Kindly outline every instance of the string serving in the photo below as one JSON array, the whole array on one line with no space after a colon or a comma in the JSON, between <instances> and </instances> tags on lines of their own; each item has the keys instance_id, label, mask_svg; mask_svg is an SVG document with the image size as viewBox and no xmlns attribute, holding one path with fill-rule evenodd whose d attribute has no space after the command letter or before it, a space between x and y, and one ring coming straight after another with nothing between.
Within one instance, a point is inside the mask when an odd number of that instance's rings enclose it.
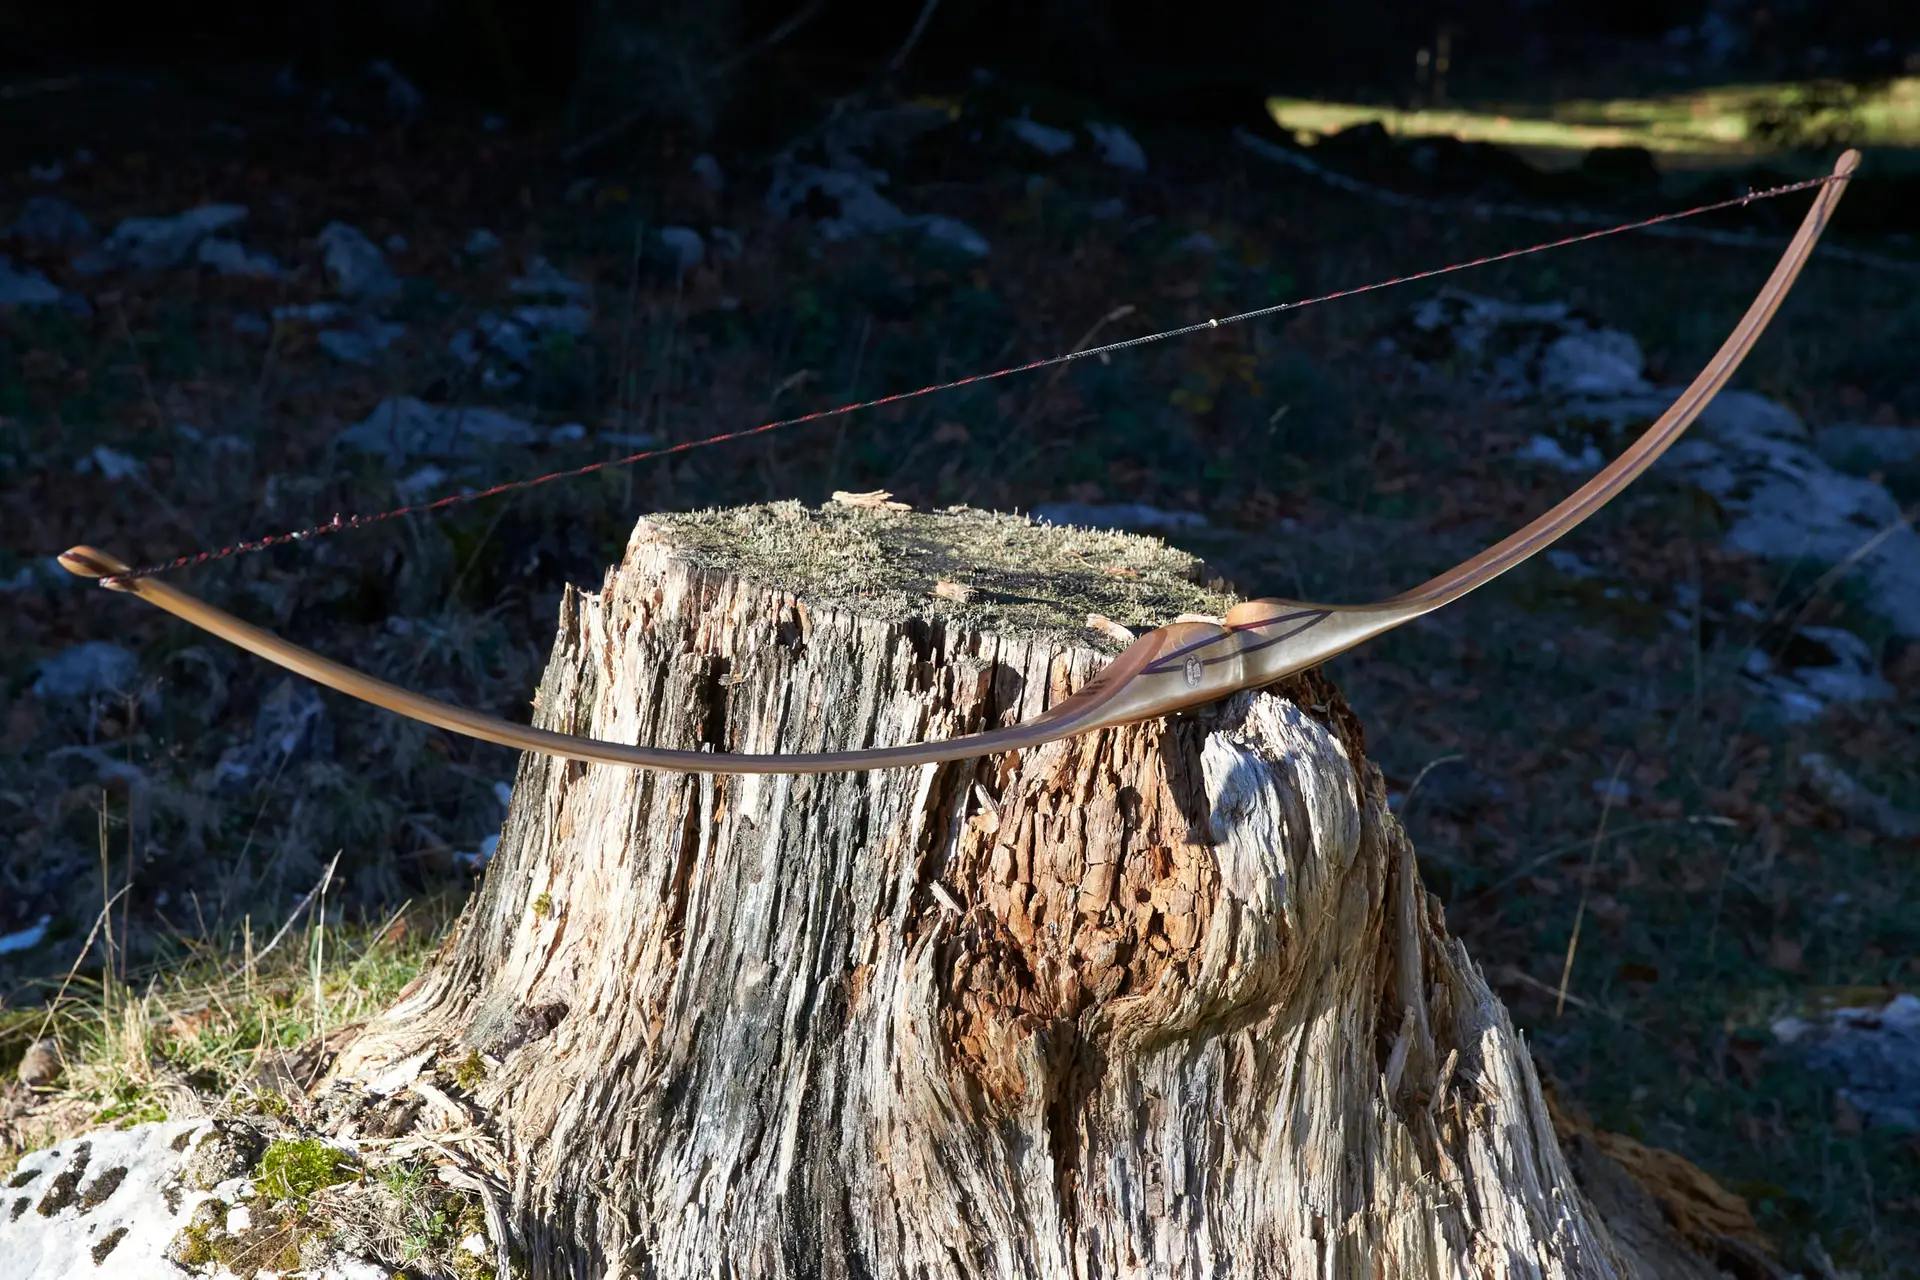
<instances>
[{"instance_id":1,"label":"string serving","mask_svg":"<svg viewBox=\"0 0 1920 1280\"><path fill-rule=\"evenodd\" d=\"M1484 266L1820 187L1839 179L1832 175L1777 186L1735 197L1308 298L1285 302L1057 355L875 398L841 405L748 428L644 450L619 457L370 514L337 515L329 523L263 537L134 568L101 580L103 585L149 577L322 536L362 528L404 516L429 513L645 460L678 454L1090 358L1104 357L1135 348Z\"/></svg>"}]
</instances>

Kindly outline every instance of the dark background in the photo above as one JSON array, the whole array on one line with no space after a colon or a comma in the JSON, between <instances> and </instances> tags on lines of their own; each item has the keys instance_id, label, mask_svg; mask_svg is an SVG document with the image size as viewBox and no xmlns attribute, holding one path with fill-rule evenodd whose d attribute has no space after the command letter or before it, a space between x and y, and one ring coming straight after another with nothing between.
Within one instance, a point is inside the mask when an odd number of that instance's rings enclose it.
<instances>
[{"instance_id":1,"label":"dark background","mask_svg":"<svg viewBox=\"0 0 1920 1280\"><path fill-rule=\"evenodd\" d=\"M1262 94L1279 91L1395 100L1421 94L1414 56L1446 35L1452 53L1454 91L1535 95L1562 85L1609 79L1617 91L1646 90L1672 80L1820 75L1862 78L1899 74L1920 50L1920 6L1904 0L1373 0L1364 4L1223 0L1197 8L1148 0L1101 4L1083 0L943 0L935 8L912 60L916 82L959 80L982 67L1159 119L1215 122L1246 115ZM389 58L430 93L457 93L486 104L536 112L566 111L591 64L627 31L679 27L693 50L729 57L802 12L812 16L768 58L749 60L728 84L722 126L744 126L797 90L834 91L860 83L893 53L920 12L918 3L873 4L852 0L705 0L685 7L602 0L357 0L269 7L249 0L182 0L144 5L87 0L77 3L0 5L0 75L46 74L120 66L292 63L303 77L323 79L357 70L373 57ZM1711 18L1722 35L1716 48L1668 37Z\"/></svg>"}]
</instances>

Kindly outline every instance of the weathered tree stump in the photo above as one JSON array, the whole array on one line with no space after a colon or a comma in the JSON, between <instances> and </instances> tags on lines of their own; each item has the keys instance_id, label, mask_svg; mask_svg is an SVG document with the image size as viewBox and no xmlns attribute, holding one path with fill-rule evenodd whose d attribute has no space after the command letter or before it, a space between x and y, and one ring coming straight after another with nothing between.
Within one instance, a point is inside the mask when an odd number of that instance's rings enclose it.
<instances>
[{"instance_id":1,"label":"weathered tree stump","mask_svg":"<svg viewBox=\"0 0 1920 1280\"><path fill-rule=\"evenodd\" d=\"M492 1117L514 1173L508 1219L533 1276L1602 1276L1639 1274L1573 1181L1522 1042L1425 890L1353 716L1327 679L1310 674L1191 713L975 762L848 775L691 777L524 758L496 859L434 967L335 1064L335 1076L361 1080L424 1050L486 1066L472 1097ZM958 734L1030 717L1086 680L1118 646L1085 623L1093 613L1139 629L1229 605L1191 558L1146 538L1055 529L969 510L925 514L789 504L646 521L600 594L568 593L535 711L540 725L630 742L754 752L850 749Z\"/></svg>"}]
</instances>

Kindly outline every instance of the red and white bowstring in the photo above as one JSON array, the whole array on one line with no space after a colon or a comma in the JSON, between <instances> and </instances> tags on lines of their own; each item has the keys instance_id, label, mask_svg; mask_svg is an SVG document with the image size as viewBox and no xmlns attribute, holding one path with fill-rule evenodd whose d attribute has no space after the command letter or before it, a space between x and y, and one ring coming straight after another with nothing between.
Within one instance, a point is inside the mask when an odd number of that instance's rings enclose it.
<instances>
[{"instance_id":1,"label":"red and white bowstring","mask_svg":"<svg viewBox=\"0 0 1920 1280\"><path fill-rule=\"evenodd\" d=\"M1736 197L1305 299L1291 301L1049 357L873 399L843 405L743 429L638 452L620 457L367 515L337 516L329 523L247 541L139 567L101 581L108 583L148 577L321 536L369 526L406 515L428 513L652 458L668 456L950 390L1090 358L1103 357L1133 348L1513 259L1819 187L1837 179L1832 175L1778 186Z\"/></svg>"}]
</instances>

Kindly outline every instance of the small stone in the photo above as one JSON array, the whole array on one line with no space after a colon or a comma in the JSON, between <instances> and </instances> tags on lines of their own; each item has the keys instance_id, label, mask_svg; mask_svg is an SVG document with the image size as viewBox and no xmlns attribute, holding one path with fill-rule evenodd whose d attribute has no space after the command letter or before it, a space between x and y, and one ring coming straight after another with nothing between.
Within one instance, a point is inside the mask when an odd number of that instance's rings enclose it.
<instances>
[{"instance_id":1,"label":"small stone","mask_svg":"<svg viewBox=\"0 0 1920 1280\"><path fill-rule=\"evenodd\" d=\"M589 286L566 276L541 256L535 256L527 261L525 274L511 281L509 287L516 294L532 296L550 295L576 299L585 299L591 292Z\"/></svg>"},{"instance_id":2,"label":"small stone","mask_svg":"<svg viewBox=\"0 0 1920 1280\"><path fill-rule=\"evenodd\" d=\"M1039 505L1033 512L1034 519L1047 524L1087 528L1158 532L1175 532L1203 528L1208 524L1206 517L1198 512L1159 509L1146 504L1125 503L1107 504L1065 502Z\"/></svg>"},{"instance_id":3,"label":"small stone","mask_svg":"<svg viewBox=\"0 0 1920 1280\"><path fill-rule=\"evenodd\" d=\"M990 251L989 242L979 233L962 221L942 215L922 215L912 221L921 228L927 242L951 248L972 257L985 257Z\"/></svg>"},{"instance_id":4,"label":"small stone","mask_svg":"<svg viewBox=\"0 0 1920 1280\"><path fill-rule=\"evenodd\" d=\"M0 955L33 950L44 942L52 916L43 914L33 926L0 936Z\"/></svg>"},{"instance_id":5,"label":"small stone","mask_svg":"<svg viewBox=\"0 0 1920 1280\"><path fill-rule=\"evenodd\" d=\"M1022 117L1006 121L1006 129L1016 137L1049 157L1057 157L1071 151L1075 144L1074 135L1069 131L1044 125L1027 118Z\"/></svg>"},{"instance_id":6,"label":"small stone","mask_svg":"<svg viewBox=\"0 0 1920 1280\"><path fill-rule=\"evenodd\" d=\"M382 251L357 228L337 221L324 227L316 240L323 252L323 264L328 278L342 296L354 299L374 300L392 297L399 292L400 282L385 261Z\"/></svg>"},{"instance_id":7,"label":"small stone","mask_svg":"<svg viewBox=\"0 0 1920 1280\"><path fill-rule=\"evenodd\" d=\"M364 317L354 327L323 330L316 339L317 344L332 357L342 362L364 366L371 365L377 355L384 351L406 333L404 324L379 320L370 316Z\"/></svg>"},{"instance_id":8,"label":"small stone","mask_svg":"<svg viewBox=\"0 0 1920 1280\"><path fill-rule=\"evenodd\" d=\"M1094 139L1103 161L1111 166L1132 172L1146 172L1147 158L1139 143L1122 126L1088 121L1086 127Z\"/></svg>"},{"instance_id":9,"label":"small stone","mask_svg":"<svg viewBox=\"0 0 1920 1280\"><path fill-rule=\"evenodd\" d=\"M86 474L97 471L108 480L115 481L141 478L146 470L143 462L129 455L104 445L96 445L89 455L81 459L75 466L75 474Z\"/></svg>"},{"instance_id":10,"label":"small stone","mask_svg":"<svg viewBox=\"0 0 1920 1280\"><path fill-rule=\"evenodd\" d=\"M267 253L251 253L238 241L223 237L212 237L200 242L196 257L200 264L214 268L220 275L266 279L277 278L281 273L277 260Z\"/></svg>"},{"instance_id":11,"label":"small stone","mask_svg":"<svg viewBox=\"0 0 1920 1280\"><path fill-rule=\"evenodd\" d=\"M689 271L699 266L704 259L706 252L704 238L696 231L686 226L668 226L660 229L658 237L662 245L675 260L681 272Z\"/></svg>"},{"instance_id":12,"label":"small stone","mask_svg":"<svg viewBox=\"0 0 1920 1280\"><path fill-rule=\"evenodd\" d=\"M99 247L73 260L74 270L86 275L121 269L152 271L174 267L186 261L203 240L247 218L247 208L233 204L204 205L172 217L143 217L124 219Z\"/></svg>"},{"instance_id":13,"label":"small stone","mask_svg":"<svg viewBox=\"0 0 1920 1280\"><path fill-rule=\"evenodd\" d=\"M22 1084L31 1087L43 1087L53 1084L62 1073L63 1065L57 1041L50 1038L41 1038L30 1043L17 1068L17 1077ZM44 936L44 925L40 931Z\"/></svg>"},{"instance_id":14,"label":"small stone","mask_svg":"<svg viewBox=\"0 0 1920 1280\"><path fill-rule=\"evenodd\" d=\"M542 441L543 433L532 424L497 410L473 406L429 405L410 396L386 400L364 420L337 436L337 444L364 452L385 453L395 464L411 457L427 459L467 458L478 455L483 447L527 446Z\"/></svg>"},{"instance_id":15,"label":"small stone","mask_svg":"<svg viewBox=\"0 0 1920 1280\"><path fill-rule=\"evenodd\" d=\"M0 232L29 242L53 246L89 243L95 239L95 232L87 218L73 206L55 196L39 195L27 200L19 217Z\"/></svg>"},{"instance_id":16,"label":"small stone","mask_svg":"<svg viewBox=\"0 0 1920 1280\"><path fill-rule=\"evenodd\" d=\"M15 267L5 255L0 255L0 306L11 305L37 306L60 302L63 295L61 290L36 269Z\"/></svg>"},{"instance_id":17,"label":"small stone","mask_svg":"<svg viewBox=\"0 0 1920 1280\"><path fill-rule=\"evenodd\" d=\"M131 651L107 642L91 641L70 648L42 663L33 687L35 695L48 700L72 700L98 694L131 692L139 678L139 661Z\"/></svg>"}]
</instances>

